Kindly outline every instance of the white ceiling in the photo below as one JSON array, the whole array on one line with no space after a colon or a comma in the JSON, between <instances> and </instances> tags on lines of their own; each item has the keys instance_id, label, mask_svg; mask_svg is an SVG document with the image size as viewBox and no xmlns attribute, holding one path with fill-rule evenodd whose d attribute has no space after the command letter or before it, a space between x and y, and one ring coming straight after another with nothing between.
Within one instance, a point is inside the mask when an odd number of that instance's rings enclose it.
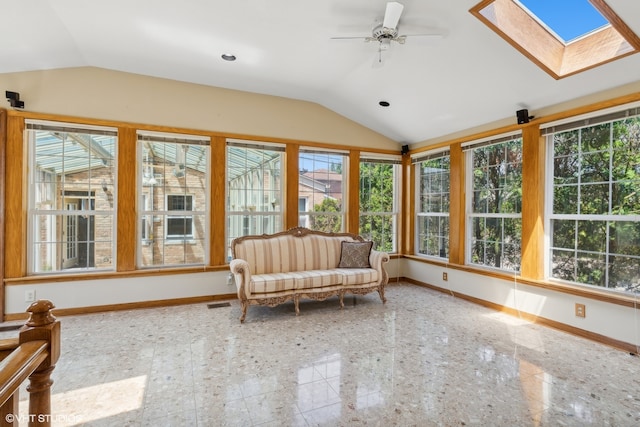
<instances>
[{"instance_id":1,"label":"white ceiling","mask_svg":"<svg viewBox=\"0 0 640 427\"><path fill-rule=\"evenodd\" d=\"M535 115L535 110L640 80L640 55L633 55L580 74L556 81L472 16L468 10L480 0L400 0L405 6L399 26L400 33L418 33L437 28L447 33L443 38L409 38L404 45L393 44L383 67L371 67L377 55L377 44L354 40L330 40L334 37L370 35L373 22L384 14L386 0L122 0L98 1L76 0L31 0L3 2L3 22L0 28L0 73L82 66L91 66L315 102L396 141L410 144L511 117L515 120L515 111L526 107ZM640 35L640 1L608 0L609 4L636 33ZM239 58L234 62L222 61L221 54L231 52ZM377 104L381 99L390 102L391 107L383 108Z\"/></svg>"}]
</instances>

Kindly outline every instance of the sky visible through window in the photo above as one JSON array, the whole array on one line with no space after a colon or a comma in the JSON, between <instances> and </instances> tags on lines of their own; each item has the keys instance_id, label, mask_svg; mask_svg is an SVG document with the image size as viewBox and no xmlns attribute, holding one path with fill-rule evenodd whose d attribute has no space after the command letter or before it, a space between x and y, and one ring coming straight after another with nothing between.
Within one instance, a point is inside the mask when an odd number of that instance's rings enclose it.
<instances>
[{"instance_id":1,"label":"sky visible through window","mask_svg":"<svg viewBox=\"0 0 640 427\"><path fill-rule=\"evenodd\" d=\"M568 42L603 26L609 23L591 4L588 0L519 0L519 2L566 42Z\"/></svg>"}]
</instances>

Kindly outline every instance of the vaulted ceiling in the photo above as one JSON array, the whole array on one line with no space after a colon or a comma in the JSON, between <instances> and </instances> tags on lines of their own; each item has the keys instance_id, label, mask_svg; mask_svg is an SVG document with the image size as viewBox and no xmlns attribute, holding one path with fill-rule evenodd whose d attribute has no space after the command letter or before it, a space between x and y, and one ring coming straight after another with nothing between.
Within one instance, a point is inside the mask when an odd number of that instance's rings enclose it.
<instances>
[{"instance_id":1,"label":"vaulted ceiling","mask_svg":"<svg viewBox=\"0 0 640 427\"><path fill-rule=\"evenodd\" d=\"M640 77L640 55L633 55L563 79L555 80L468 12L479 0L400 0L405 5L399 25L400 34L439 32L443 37L409 37L404 45L392 44L390 50L383 53L383 64L378 63L378 42L366 43L361 40L336 40L332 37L370 36L373 23L384 15L386 0L180 0L121 0L99 1L73 0L31 0L7 2L2 6L3 23L0 27L0 73L84 66L91 66L245 91L267 94L315 102L396 141L411 144L512 117L515 124L515 111L527 107L533 115L538 109L638 81ZM640 1L608 0L608 4L636 34L640 34ZM229 63L220 57L226 52L235 55L237 60ZM381 107L378 101L389 101L390 107Z\"/></svg>"}]
</instances>

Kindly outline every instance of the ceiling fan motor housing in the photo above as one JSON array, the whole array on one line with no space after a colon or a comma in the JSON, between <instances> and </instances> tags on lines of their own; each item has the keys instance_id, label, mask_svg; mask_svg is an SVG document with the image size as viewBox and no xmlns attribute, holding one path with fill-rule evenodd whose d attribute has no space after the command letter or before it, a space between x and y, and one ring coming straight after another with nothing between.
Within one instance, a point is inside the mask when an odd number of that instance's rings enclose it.
<instances>
[{"instance_id":1,"label":"ceiling fan motor housing","mask_svg":"<svg viewBox=\"0 0 640 427\"><path fill-rule=\"evenodd\" d=\"M381 42L386 39L391 40L397 38L398 32L396 28L391 28L385 27L381 24L373 28L372 33L373 38Z\"/></svg>"}]
</instances>

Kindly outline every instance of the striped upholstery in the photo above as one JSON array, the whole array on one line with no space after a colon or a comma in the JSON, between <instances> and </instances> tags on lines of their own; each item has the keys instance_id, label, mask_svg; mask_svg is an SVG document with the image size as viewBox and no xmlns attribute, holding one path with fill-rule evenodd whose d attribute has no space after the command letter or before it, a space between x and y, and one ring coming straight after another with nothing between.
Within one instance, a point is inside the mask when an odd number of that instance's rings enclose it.
<instances>
[{"instance_id":1,"label":"striped upholstery","mask_svg":"<svg viewBox=\"0 0 640 427\"><path fill-rule=\"evenodd\" d=\"M295 289L306 289L331 286L334 285L338 285L342 283L343 276L336 271L328 270L313 270L309 271L300 271L289 273L295 277Z\"/></svg>"},{"instance_id":2,"label":"striped upholstery","mask_svg":"<svg viewBox=\"0 0 640 427\"><path fill-rule=\"evenodd\" d=\"M333 270L338 273L342 276L342 284L350 286L374 282L378 282L378 273L376 269L370 268L340 268L340 269Z\"/></svg>"},{"instance_id":3,"label":"striped upholstery","mask_svg":"<svg viewBox=\"0 0 640 427\"><path fill-rule=\"evenodd\" d=\"M267 293L291 290L295 290L295 279L288 273L275 273L273 274L253 275L249 284L249 289L251 294L258 293Z\"/></svg>"},{"instance_id":4,"label":"striped upholstery","mask_svg":"<svg viewBox=\"0 0 640 427\"><path fill-rule=\"evenodd\" d=\"M348 237L339 238L317 235L308 235L300 237L293 237L288 234L267 239L254 239L246 240L235 247L235 258L247 260L250 266L252 275L320 270L327 270L336 268L340 261L341 241L354 241Z\"/></svg>"},{"instance_id":5,"label":"striped upholstery","mask_svg":"<svg viewBox=\"0 0 640 427\"><path fill-rule=\"evenodd\" d=\"M251 293L267 293L278 292L297 289L307 289L337 285L341 284L344 276L335 270L312 270L310 271L302 271L286 273L273 273L269 274L253 275L249 287Z\"/></svg>"}]
</instances>

